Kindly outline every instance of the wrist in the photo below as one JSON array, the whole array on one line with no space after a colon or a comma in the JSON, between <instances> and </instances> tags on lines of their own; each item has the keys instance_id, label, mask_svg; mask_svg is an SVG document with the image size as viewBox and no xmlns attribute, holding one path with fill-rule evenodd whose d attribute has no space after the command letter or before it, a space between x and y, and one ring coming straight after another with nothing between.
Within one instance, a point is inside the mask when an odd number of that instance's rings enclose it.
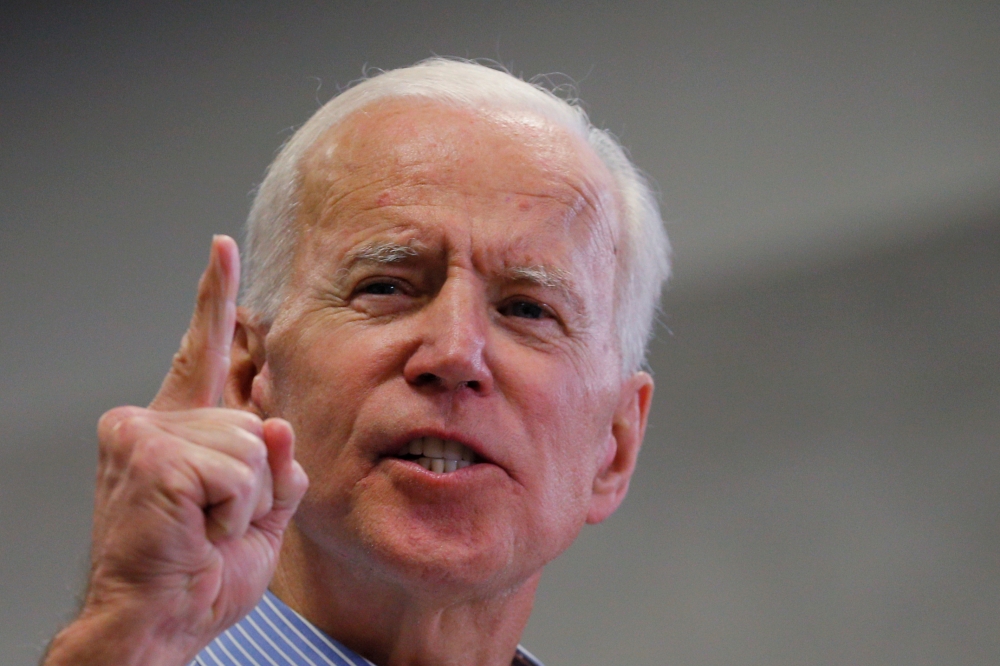
<instances>
[{"instance_id":1,"label":"wrist","mask_svg":"<svg viewBox=\"0 0 1000 666\"><path fill-rule=\"evenodd\" d=\"M162 626L161 618L153 617L147 609L122 607L113 609L105 608L97 610L85 608L80 616L58 633L50 645L42 664L46 666L94 666L112 664L119 666L183 666L189 662L201 647L196 638L181 631L171 632L169 628Z\"/></svg>"}]
</instances>

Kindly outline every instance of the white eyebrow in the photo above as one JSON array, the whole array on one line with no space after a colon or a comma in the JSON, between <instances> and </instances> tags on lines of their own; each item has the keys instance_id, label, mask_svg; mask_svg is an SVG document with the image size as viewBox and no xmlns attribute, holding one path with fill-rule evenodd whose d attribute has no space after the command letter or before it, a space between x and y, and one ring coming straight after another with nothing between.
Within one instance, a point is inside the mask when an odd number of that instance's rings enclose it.
<instances>
[{"instance_id":1,"label":"white eyebrow","mask_svg":"<svg viewBox=\"0 0 1000 666\"><path fill-rule=\"evenodd\" d=\"M507 268L504 272L508 278L516 282L524 282L540 287L557 291L565 298L572 310L579 315L588 317L589 308L579 292L571 273L561 268L541 265L534 265L530 266L514 266Z\"/></svg>"},{"instance_id":2,"label":"white eyebrow","mask_svg":"<svg viewBox=\"0 0 1000 666\"><path fill-rule=\"evenodd\" d=\"M348 258L350 263L360 262L365 263L388 264L401 262L420 253L418 247L414 247L415 243L405 245L398 243L386 241L374 241L364 244L354 249L349 253Z\"/></svg>"},{"instance_id":3,"label":"white eyebrow","mask_svg":"<svg viewBox=\"0 0 1000 666\"><path fill-rule=\"evenodd\" d=\"M530 265L528 266L511 266L502 271L503 276L514 282L523 282L544 288L557 290L567 299L578 312L584 313L586 308L576 289L572 276L569 272L561 268L542 265ZM345 266L338 271L338 276L345 277L352 265L368 263L382 265L400 263L424 253L427 248L419 241L411 240L406 244L390 241L371 241L358 246L347 253Z\"/></svg>"},{"instance_id":4,"label":"white eyebrow","mask_svg":"<svg viewBox=\"0 0 1000 666\"><path fill-rule=\"evenodd\" d=\"M568 289L572 283L568 272L559 268L552 268L540 265L534 266L522 266L512 267L506 271L511 278L518 281L525 281L543 287Z\"/></svg>"}]
</instances>

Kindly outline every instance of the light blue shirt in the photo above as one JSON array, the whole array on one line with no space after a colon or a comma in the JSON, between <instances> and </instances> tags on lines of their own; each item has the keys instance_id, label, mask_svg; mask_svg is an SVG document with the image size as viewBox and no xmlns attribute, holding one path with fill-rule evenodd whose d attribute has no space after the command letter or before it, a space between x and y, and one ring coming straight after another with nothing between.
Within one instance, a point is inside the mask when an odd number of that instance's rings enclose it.
<instances>
[{"instance_id":1,"label":"light blue shirt","mask_svg":"<svg viewBox=\"0 0 1000 666\"><path fill-rule=\"evenodd\" d=\"M267 590L258 605L244 618L221 634L196 657L190 666L376 666L325 634ZM511 666L543 666L534 656L519 646Z\"/></svg>"}]
</instances>

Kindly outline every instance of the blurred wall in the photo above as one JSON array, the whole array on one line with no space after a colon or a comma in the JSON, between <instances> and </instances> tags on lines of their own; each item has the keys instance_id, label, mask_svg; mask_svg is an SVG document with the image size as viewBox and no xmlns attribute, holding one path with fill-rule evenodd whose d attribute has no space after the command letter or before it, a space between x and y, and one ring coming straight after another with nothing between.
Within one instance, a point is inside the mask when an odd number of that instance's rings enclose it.
<instances>
[{"instance_id":1,"label":"blurred wall","mask_svg":"<svg viewBox=\"0 0 1000 666\"><path fill-rule=\"evenodd\" d=\"M1000 567L997 535L1000 255L1000 14L995 3L818 4L525 2L142 5L6 3L0 25L0 442L0 663L30 663L72 608L85 573L97 417L116 403L144 404L154 392L187 323L194 288L212 232L239 234L250 193L277 147L310 112L368 65L393 68L435 53L492 57L525 74L560 71L575 79L595 121L619 134L660 187L677 255L677 279L664 300L664 324L650 359L658 381L654 415L630 498L608 523L591 529L547 574L524 642L548 663L719 664L992 664L1000 648L996 623Z\"/></svg>"},{"instance_id":2,"label":"blurred wall","mask_svg":"<svg viewBox=\"0 0 1000 666\"><path fill-rule=\"evenodd\" d=\"M549 567L526 641L555 663L803 665L866 664L901 666L995 664L1000 647L997 625L1000 573L1000 211L980 226L814 271L798 271L696 297L668 294L665 321L672 333L656 340L652 362L657 381L654 415L630 494L623 508L605 524L587 530L565 557Z\"/></svg>"}]
</instances>

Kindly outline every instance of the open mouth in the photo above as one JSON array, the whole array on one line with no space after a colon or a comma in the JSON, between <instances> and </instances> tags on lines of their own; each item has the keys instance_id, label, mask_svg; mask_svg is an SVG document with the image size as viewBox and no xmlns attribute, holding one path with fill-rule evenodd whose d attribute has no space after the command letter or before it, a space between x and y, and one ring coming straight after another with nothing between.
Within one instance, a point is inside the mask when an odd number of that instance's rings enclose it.
<instances>
[{"instance_id":1,"label":"open mouth","mask_svg":"<svg viewBox=\"0 0 1000 666\"><path fill-rule=\"evenodd\" d=\"M430 471L437 473L449 473L470 466L478 461L476 454L469 448L453 440L445 440L435 437L419 437L412 440L396 453L396 457L406 460L413 461Z\"/></svg>"}]
</instances>

